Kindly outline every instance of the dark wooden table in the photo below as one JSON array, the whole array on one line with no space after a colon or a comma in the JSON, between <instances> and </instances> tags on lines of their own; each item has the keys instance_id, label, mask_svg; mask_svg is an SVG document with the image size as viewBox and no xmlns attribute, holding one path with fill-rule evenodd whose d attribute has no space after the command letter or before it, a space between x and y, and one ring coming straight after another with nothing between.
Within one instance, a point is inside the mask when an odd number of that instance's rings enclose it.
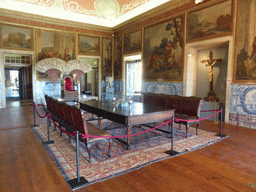
<instances>
[{"instance_id":1,"label":"dark wooden table","mask_svg":"<svg viewBox=\"0 0 256 192\"><path fill-rule=\"evenodd\" d=\"M139 125L143 124L150 123L172 119L172 123L170 124L172 131L171 130L172 136L172 150L173 148L173 137L174 129L173 131L174 117L174 113L175 109L169 109L157 106L145 104L137 102L133 102L130 106L120 107L115 107L110 103L103 103L99 100L100 101L92 101L80 102L80 107L81 109L98 116L99 123L99 127L101 127L101 119L104 118L121 124L125 126L127 135L131 135L131 127L135 125ZM130 145L130 137L127 137L127 149Z\"/></svg>"}]
</instances>

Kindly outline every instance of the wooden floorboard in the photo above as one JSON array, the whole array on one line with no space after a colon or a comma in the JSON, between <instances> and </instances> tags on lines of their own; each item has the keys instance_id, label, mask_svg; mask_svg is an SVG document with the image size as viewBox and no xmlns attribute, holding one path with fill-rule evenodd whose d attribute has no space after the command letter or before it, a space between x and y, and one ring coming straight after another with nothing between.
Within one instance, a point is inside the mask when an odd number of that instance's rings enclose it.
<instances>
[{"instance_id":1,"label":"wooden floorboard","mask_svg":"<svg viewBox=\"0 0 256 192\"><path fill-rule=\"evenodd\" d=\"M77 189L76 192L85 191L124 192L137 191L141 192L146 191L230 191L256 191L256 130L223 124L223 134L229 135L224 140L197 150L170 158L112 178ZM0 153L0 191L49 191L72 191L42 143L30 127L34 122L32 106L21 106L17 103L13 104L9 104L7 109L0 109L0 136L1 140L0 145L1 148ZM200 128L219 133L219 124L216 124L211 121L202 121ZM36 117L36 124L46 124L46 120ZM41 115L45 115L42 107L38 107Z\"/></svg>"}]
</instances>

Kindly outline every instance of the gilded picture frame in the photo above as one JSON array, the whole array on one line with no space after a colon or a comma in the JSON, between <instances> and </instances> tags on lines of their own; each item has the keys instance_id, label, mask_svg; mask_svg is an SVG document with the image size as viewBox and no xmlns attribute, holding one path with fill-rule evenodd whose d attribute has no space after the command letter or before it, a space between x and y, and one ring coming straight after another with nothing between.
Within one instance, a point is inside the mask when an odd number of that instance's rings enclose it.
<instances>
[{"instance_id":1,"label":"gilded picture frame","mask_svg":"<svg viewBox=\"0 0 256 192\"><path fill-rule=\"evenodd\" d=\"M1 38L0 46L1 48L10 49L21 50L32 51L34 50L33 41L33 29L28 27L24 27L12 25L4 24L0 24L0 32Z\"/></svg>"},{"instance_id":2,"label":"gilded picture frame","mask_svg":"<svg viewBox=\"0 0 256 192\"><path fill-rule=\"evenodd\" d=\"M138 31L127 34L124 35L124 52L125 54L130 53L138 52L142 50L142 31L140 30Z\"/></svg>"},{"instance_id":3,"label":"gilded picture frame","mask_svg":"<svg viewBox=\"0 0 256 192\"><path fill-rule=\"evenodd\" d=\"M114 40L114 80L121 80L122 78L122 37L115 37Z\"/></svg>"},{"instance_id":4,"label":"gilded picture frame","mask_svg":"<svg viewBox=\"0 0 256 192\"><path fill-rule=\"evenodd\" d=\"M187 18L188 18L187 25L187 42L190 42L202 40L219 37L229 35L232 33L233 20L232 13L233 12L232 7L232 0L222 2L202 9L191 12L189 12Z\"/></svg>"},{"instance_id":5,"label":"gilded picture frame","mask_svg":"<svg viewBox=\"0 0 256 192\"><path fill-rule=\"evenodd\" d=\"M90 36L79 34L78 37L78 54L81 55L87 55L100 56L100 37Z\"/></svg>"},{"instance_id":6,"label":"gilded picture frame","mask_svg":"<svg viewBox=\"0 0 256 192\"><path fill-rule=\"evenodd\" d=\"M75 33L67 32L57 32L49 30L36 29L35 31L36 39L36 62L46 58L50 58L55 57L67 61L71 60L76 59L77 55L76 50L76 35Z\"/></svg>"},{"instance_id":7,"label":"gilded picture frame","mask_svg":"<svg viewBox=\"0 0 256 192\"><path fill-rule=\"evenodd\" d=\"M256 82L256 34L255 30L251 30L256 28L255 19L256 21L256 10L251 8L252 6L256 6L255 0L247 0L249 1L238 0L236 23L236 27L235 46L233 76L233 83L250 84L255 84Z\"/></svg>"},{"instance_id":8,"label":"gilded picture frame","mask_svg":"<svg viewBox=\"0 0 256 192\"><path fill-rule=\"evenodd\" d=\"M183 56L184 50L184 15L180 16L145 28L144 39L144 45L143 56L144 60L143 77L144 81L155 81L162 82L183 81L183 66L184 60Z\"/></svg>"}]
</instances>

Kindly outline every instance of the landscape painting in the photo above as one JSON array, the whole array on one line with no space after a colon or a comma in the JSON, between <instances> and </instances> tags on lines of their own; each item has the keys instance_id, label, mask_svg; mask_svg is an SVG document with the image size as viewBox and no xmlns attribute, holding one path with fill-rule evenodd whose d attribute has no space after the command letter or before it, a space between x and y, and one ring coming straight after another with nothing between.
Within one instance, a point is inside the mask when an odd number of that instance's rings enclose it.
<instances>
[{"instance_id":1,"label":"landscape painting","mask_svg":"<svg viewBox=\"0 0 256 192\"><path fill-rule=\"evenodd\" d=\"M38 29L36 31L36 60L37 62L43 59L55 57L67 61L74 59L76 59L76 48L75 50L76 44L76 34L74 33L57 32Z\"/></svg>"},{"instance_id":2,"label":"landscape painting","mask_svg":"<svg viewBox=\"0 0 256 192\"><path fill-rule=\"evenodd\" d=\"M144 55L144 64L143 77L145 81L183 81L183 62L184 40L184 16L176 18L145 28L145 35L143 57Z\"/></svg>"},{"instance_id":3,"label":"landscape painting","mask_svg":"<svg viewBox=\"0 0 256 192\"><path fill-rule=\"evenodd\" d=\"M139 31L124 35L124 53L129 53L141 51L142 44L141 46L142 39L141 34L141 30Z\"/></svg>"},{"instance_id":4,"label":"landscape painting","mask_svg":"<svg viewBox=\"0 0 256 192\"><path fill-rule=\"evenodd\" d=\"M256 29L256 10L250 7L256 7L256 1L254 0L242 1L244 0L239 0L238 2L237 19L236 24L237 28L235 40L235 58L233 78L233 82L246 83L256 83L256 31L253 29Z\"/></svg>"},{"instance_id":5,"label":"landscape painting","mask_svg":"<svg viewBox=\"0 0 256 192\"><path fill-rule=\"evenodd\" d=\"M79 37L79 54L87 55L91 55L100 56L100 37L96 37L81 35L77 36Z\"/></svg>"},{"instance_id":6,"label":"landscape painting","mask_svg":"<svg viewBox=\"0 0 256 192\"><path fill-rule=\"evenodd\" d=\"M112 39L110 38L103 38L102 47L103 47L102 54L102 81L105 81L106 79L106 77L112 77Z\"/></svg>"},{"instance_id":7,"label":"landscape painting","mask_svg":"<svg viewBox=\"0 0 256 192\"><path fill-rule=\"evenodd\" d=\"M187 41L189 42L193 41L207 39L222 36L231 34L232 30L232 1L225 1L227 2L220 3L210 7L193 12L188 13L187 36Z\"/></svg>"},{"instance_id":8,"label":"landscape painting","mask_svg":"<svg viewBox=\"0 0 256 192\"><path fill-rule=\"evenodd\" d=\"M8 25L0 25L1 30L0 35L1 33L1 41L0 46L3 48L11 49L26 50L33 50L33 42L32 37L33 35L32 28L23 27Z\"/></svg>"},{"instance_id":9,"label":"landscape painting","mask_svg":"<svg viewBox=\"0 0 256 192\"><path fill-rule=\"evenodd\" d=\"M122 38L120 37L118 37L114 39L114 79L117 80L121 80L122 78Z\"/></svg>"}]
</instances>

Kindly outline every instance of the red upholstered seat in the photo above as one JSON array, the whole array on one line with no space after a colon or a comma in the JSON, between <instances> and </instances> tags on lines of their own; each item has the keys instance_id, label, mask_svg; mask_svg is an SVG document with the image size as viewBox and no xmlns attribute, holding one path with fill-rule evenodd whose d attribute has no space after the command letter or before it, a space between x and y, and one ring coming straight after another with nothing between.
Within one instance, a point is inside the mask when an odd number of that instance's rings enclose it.
<instances>
[{"instance_id":1,"label":"red upholstered seat","mask_svg":"<svg viewBox=\"0 0 256 192\"><path fill-rule=\"evenodd\" d=\"M73 90L72 80L70 78L66 78L65 81L65 90Z\"/></svg>"}]
</instances>

